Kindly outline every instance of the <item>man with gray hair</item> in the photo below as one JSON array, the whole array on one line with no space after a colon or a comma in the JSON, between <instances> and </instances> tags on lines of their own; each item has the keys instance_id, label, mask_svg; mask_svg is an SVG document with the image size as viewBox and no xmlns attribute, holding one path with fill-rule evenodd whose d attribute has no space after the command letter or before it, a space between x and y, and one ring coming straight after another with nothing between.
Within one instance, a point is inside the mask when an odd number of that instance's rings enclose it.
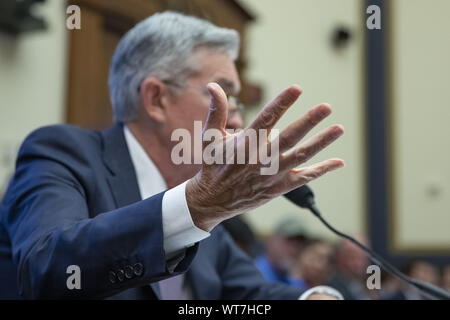
<instances>
[{"instance_id":1,"label":"man with gray hair","mask_svg":"<svg viewBox=\"0 0 450 320\"><path fill-rule=\"evenodd\" d=\"M239 38L235 31L217 27L206 21L176 13L164 12L150 17L138 24L122 38L112 59L109 80L111 100L116 124L106 131L98 132L67 125L50 126L39 129L28 136L18 155L16 171L1 205L0 246L1 296L33 298L193 299L296 299L303 293L299 289L279 284L269 284L260 275L250 259L234 243L219 223L256 207L343 165L342 159L332 159L299 169L294 169L342 135L344 129L339 125L331 126L307 140L299 146L295 146L315 125L331 113L330 105L320 103L279 134L279 159L279 171L273 175L260 175L261 164L209 163L195 161L181 165L175 164L171 156L176 142L172 141L172 133L179 128L193 134L196 122L202 122L204 136L210 129L221 134L214 143L245 140L247 131L262 129L267 135L282 115L299 97L301 90L296 84L285 90L265 107L249 127L234 134L226 131L243 127L237 97L241 86L234 62L238 54ZM204 139L191 141L194 148L207 149L210 143ZM322 290L307 296L318 298L339 296ZM266 135L258 150L268 149L271 143ZM250 151L246 149L246 159L251 157Z\"/></svg>"}]
</instances>

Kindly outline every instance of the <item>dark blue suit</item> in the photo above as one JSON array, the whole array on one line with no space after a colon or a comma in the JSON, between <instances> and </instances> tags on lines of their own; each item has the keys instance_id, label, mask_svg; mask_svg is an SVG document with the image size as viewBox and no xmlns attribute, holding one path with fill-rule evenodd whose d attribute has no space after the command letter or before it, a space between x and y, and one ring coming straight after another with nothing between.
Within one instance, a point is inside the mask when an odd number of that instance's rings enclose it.
<instances>
[{"instance_id":1,"label":"dark blue suit","mask_svg":"<svg viewBox=\"0 0 450 320\"><path fill-rule=\"evenodd\" d=\"M85 130L73 126L59 125L42 128L32 133L24 142L19 152L15 174L3 199L0 209L0 298L83 298L154 299L159 297L159 288L155 282L187 271L186 280L190 283L195 299L297 299L302 291L296 288L265 282L249 258L236 246L223 228L218 227L213 230L210 237L186 251L185 256L172 274L167 270L163 242L161 204L163 193L141 201L135 173L124 137L121 124L102 132ZM65 272L69 265L78 265L81 270L81 290L69 290L65 284L69 275Z\"/></svg>"}]
</instances>

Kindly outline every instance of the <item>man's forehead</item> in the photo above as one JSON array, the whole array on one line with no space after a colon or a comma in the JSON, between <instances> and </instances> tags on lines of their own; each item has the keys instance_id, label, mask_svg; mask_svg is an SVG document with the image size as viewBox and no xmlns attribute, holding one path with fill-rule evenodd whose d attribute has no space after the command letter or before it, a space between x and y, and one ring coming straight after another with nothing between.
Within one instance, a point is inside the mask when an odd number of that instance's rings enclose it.
<instances>
[{"instance_id":1,"label":"man's forehead","mask_svg":"<svg viewBox=\"0 0 450 320\"><path fill-rule=\"evenodd\" d=\"M197 72L197 76L211 82L217 82L228 94L235 94L239 93L241 86L235 64L226 53L219 52L214 49L206 47L202 47L197 49L195 54L200 67Z\"/></svg>"}]
</instances>

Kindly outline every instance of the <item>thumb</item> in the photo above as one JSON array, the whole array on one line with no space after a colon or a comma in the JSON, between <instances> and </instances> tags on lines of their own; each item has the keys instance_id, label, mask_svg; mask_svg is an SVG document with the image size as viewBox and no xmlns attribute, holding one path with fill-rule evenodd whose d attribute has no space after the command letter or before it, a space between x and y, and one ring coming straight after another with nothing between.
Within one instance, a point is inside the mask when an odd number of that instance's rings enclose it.
<instances>
[{"instance_id":1,"label":"thumb","mask_svg":"<svg viewBox=\"0 0 450 320\"><path fill-rule=\"evenodd\" d=\"M228 101L225 93L221 87L216 83L211 83L207 84L207 88L211 96L211 102L208 116L205 125L205 129L209 129L213 128L221 130L221 131L225 129L227 119L227 115Z\"/></svg>"}]
</instances>

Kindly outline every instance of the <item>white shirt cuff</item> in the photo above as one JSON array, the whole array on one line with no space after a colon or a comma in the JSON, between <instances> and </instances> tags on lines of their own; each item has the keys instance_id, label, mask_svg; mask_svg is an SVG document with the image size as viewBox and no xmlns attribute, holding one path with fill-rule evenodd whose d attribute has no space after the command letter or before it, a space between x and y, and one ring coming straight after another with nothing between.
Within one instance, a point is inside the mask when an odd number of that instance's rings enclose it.
<instances>
[{"instance_id":1,"label":"white shirt cuff","mask_svg":"<svg viewBox=\"0 0 450 320\"><path fill-rule=\"evenodd\" d=\"M187 181L182 184L175 187L169 190L164 194L162 202L162 218L164 241L164 248L166 255L166 261L170 259L175 255L179 254L180 250L184 250L198 242L210 236L210 233L196 227L194 224L187 204L185 192Z\"/></svg>"}]
</instances>

